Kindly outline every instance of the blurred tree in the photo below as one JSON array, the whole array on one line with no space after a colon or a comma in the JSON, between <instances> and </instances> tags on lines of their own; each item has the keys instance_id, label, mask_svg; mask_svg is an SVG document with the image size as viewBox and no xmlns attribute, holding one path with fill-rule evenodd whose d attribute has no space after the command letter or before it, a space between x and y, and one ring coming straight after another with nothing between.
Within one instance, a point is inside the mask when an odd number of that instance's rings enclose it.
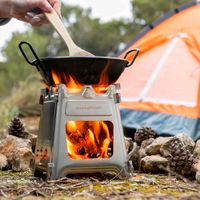
<instances>
[{"instance_id":1,"label":"blurred tree","mask_svg":"<svg viewBox=\"0 0 200 200\"><path fill-rule=\"evenodd\" d=\"M186 3L191 2L191 0L170 0L166 1L162 0L156 0L152 1L148 0L131 0L133 15L134 22L143 26L151 23L155 20L160 17L164 14Z\"/></svg>"},{"instance_id":2,"label":"blurred tree","mask_svg":"<svg viewBox=\"0 0 200 200\"><path fill-rule=\"evenodd\" d=\"M114 48L118 48L119 43L126 41L126 34L128 25L130 22L122 19L120 20L115 20L108 22L103 23L97 18L91 18L91 9L84 9L80 7L76 6L69 6L67 5L62 7L63 21L69 32L72 38L78 46L96 55L100 55L102 56L107 55L110 50ZM51 38L51 40L48 44L47 49L48 55L68 55L68 51L65 44L62 40L58 35L54 33ZM37 29L40 33L45 31L41 29Z\"/></svg>"},{"instance_id":3,"label":"blurred tree","mask_svg":"<svg viewBox=\"0 0 200 200\"><path fill-rule=\"evenodd\" d=\"M20 81L24 81L29 75L31 75L36 72L35 68L30 66L27 64L18 48L18 44L23 40L27 41L31 41L32 45L37 47L37 51L39 55L44 55L46 45L47 45L48 41L48 37L43 37L43 36L36 33L33 29L29 29L29 30L23 33L19 33L17 32L12 35L12 38L7 44L3 50L3 54L8 62L2 63L2 71L0 75L0 97L11 94L12 88L17 88L19 85ZM30 55L30 58L34 59L33 56ZM27 49L27 53L30 52Z\"/></svg>"},{"instance_id":4,"label":"blurred tree","mask_svg":"<svg viewBox=\"0 0 200 200\"><path fill-rule=\"evenodd\" d=\"M172 11L184 4L187 3L191 2L191 0L170 0L166 1L162 0L156 0L152 1L148 0L130 0L132 7L132 19L131 23L128 24L126 35L125 41L127 42L133 40L133 39L146 25L150 25L153 21L159 18L165 14L170 11Z\"/></svg>"},{"instance_id":5,"label":"blurred tree","mask_svg":"<svg viewBox=\"0 0 200 200\"><path fill-rule=\"evenodd\" d=\"M18 87L19 83L25 79L31 74L36 73L36 69L35 69L27 64L18 48L17 49L18 45L22 40L29 41L39 56L40 57L53 56L64 55L64 56L68 55L68 50L65 44L60 37L55 31L51 25L47 25L39 28L33 28L29 25L26 32L22 33L17 32L13 34L11 39L6 45L3 50L3 54L7 61L8 62L3 63L2 72L0 75L0 97L3 96L8 95L13 87ZM108 22L102 23L98 18L94 19L91 16L91 10L89 9L84 10L83 8L77 6L73 6L63 5L62 8L63 17L63 21L68 29L73 39L80 47L89 51L96 55L107 55L109 51L114 48L117 49L120 42L126 41L126 34L129 22L122 20L115 20ZM27 49L27 55L31 51ZM2 86L6 85L6 87Z\"/></svg>"},{"instance_id":6,"label":"blurred tree","mask_svg":"<svg viewBox=\"0 0 200 200\"><path fill-rule=\"evenodd\" d=\"M118 48L121 43L125 44L132 40L137 33L141 30L143 26L150 23L154 20L168 11L185 3L191 0L168 0L170 1L156 0L152 1L148 0L131 0L133 16L130 20L119 19L107 22L102 22L97 18L91 18L91 9L84 9L78 6L62 5L63 20L71 35L76 44L96 55L105 56L111 51L117 52ZM10 94L12 88L18 87L20 82L26 79L31 74L37 73L37 70L27 64L17 47L20 41L25 40L30 42L40 57L64 55L68 55L68 51L63 41L54 30L51 25L47 25L40 28L33 28L29 25L27 31L23 33L14 33L10 41L8 42L3 50L3 53L7 61L7 62L0 64L0 97Z\"/></svg>"},{"instance_id":7,"label":"blurred tree","mask_svg":"<svg viewBox=\"0 0 200 200\"><path fill-rule=\"evenodd\" d=\"M14 33L10 41L5 46L2 52L7 62L0 63L0 98L2 103L1 106L0 125L5 124L18 113L28 113L27 109L32 112L37 110L36 102L39 97L39 92L40 84L39 82L40 76L36 69L27 64L18 48L18 44L23 40L30 42L39 56L40 57L64 55L68 55L68 51L64 43L58 34L56 33L51 25L47 25L40 28L33 28L29 25L25 33ZM91 17L91 10L82 8L77 6L62 5L63 20L71 35L76 44L94 54L103 56L108 54L113 55L113 51L117 52L119 47L122 43L126 44L134 38L142 28L143 26L151 23L156 19L165 13L181 5L190 1L191 0L168 0L170 1L158 0L151 1L149 0L131 0L133 17L128 20L123 19L106 22L101 22L100 19ZM27 48L26 52L30 58L35 59L28 53L30 52Z\"/></svg>"}]
</instances>

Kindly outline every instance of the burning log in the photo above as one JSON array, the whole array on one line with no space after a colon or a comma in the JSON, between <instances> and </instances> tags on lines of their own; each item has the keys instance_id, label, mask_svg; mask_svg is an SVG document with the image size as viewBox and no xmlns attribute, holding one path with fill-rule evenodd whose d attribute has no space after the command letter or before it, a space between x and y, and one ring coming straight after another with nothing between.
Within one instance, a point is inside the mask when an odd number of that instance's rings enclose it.
<instances>
[{"instance_id":1,"label":"burning log","mask_svg":"<svg viewBox=\"0 0 200 200\"><path fill-rule=\"evenodd\" d=\"M78 151L80 155L85 155L86 153L86 151L84 147L80 147L82 148Z\"/></svg>"},{"instance_id":2,"label":"burning log","mask_svg":"<svg viewBox=\"0 0 200 200\"><path fill-rule=\"evenodd\" d=\"M98 158L107 158L111 156L112 155L111 150L108 155L108 149L111 149L110 145L112 144L112 133L109 128L110 126L109 122L97 121L70 121L66 123L66 134L68 150L68 153L72 159L77 159Z\"/></svg>"}]
</instances>

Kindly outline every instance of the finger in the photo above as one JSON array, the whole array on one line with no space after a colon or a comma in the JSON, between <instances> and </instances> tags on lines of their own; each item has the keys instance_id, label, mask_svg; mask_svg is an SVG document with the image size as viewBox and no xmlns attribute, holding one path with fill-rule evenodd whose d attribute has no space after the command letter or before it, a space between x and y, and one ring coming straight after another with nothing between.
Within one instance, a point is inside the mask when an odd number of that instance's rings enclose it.
<instances>
[{"instance_id":1,"label":"finger","mask_svg":"<svg viewBox=\"0 0 200 200\"><path fill-rule=\"evenodd\" d=\"M53 8L57 13L61 18L61 2L58 0L49 0L49 2Z\"/></svg>"},{"instance_id":2,"label":"finger","mask_svg":"<svg viewBox=\"0 0 200 200\"><path fill-rule=\"evenodd\" d=\"M24 18L26 21L27 22L31 24L34 23L39 23L40 22L40 18L36 16L32 16L27 14L27 16L26 14Z\"/></svg>"},{"instance_id":3,"label":"finger","mask_svg":"<svg viewBox=\"0 0 200 200\"><path fill-rule=\"evenodd\" d=\"M27 17L29 16L24 16L22 17L18 17L17 19L24 22L29 23L31 23L31 18Z\"/></svg>"},{"instance_id":4,"label":"finger","mask_svg":"<svg viewBox=\"0 0 200 200\"><path fill-rule=\"evenodd\" d=\"M29 21L27 22L33 25L38 25L36 24L42 25L43 24L47 24L48 22L44 15L42 14L36 15L33 13L28 12L25 16L24 19L25 17L26 21Z\"/></svg>"},{"instance_id":5,"label":"finger","mask_svg":"<svg viewBox=\"0 0 200 200\"><path fill-rule=\"evenodd\" d=\"M27 12L25 16L29 17L30 19L34 17L36 14L33 12Z\"/></svg>"},{"instance_id":6,"label":"finger","mask_svg":"<svg viewBox=\"0 0 200 200\"><path fill-rule=\"evenodd\" d=\"M36 6L37 7L41 9L42 11L50 13L50 11L51 13L53 8L52 7L47 0L36 0L35 4Z\"/></svg>"},{"instance_id":7,"label":"finger","mask_svg":"<svg viewBox=\"0 0 200 200\"><path fill-rule=\"evenodd\" d=\"M61 4L58 0L57 3L54 4L53 7L59 16L61 17Z\"/></svg>"},{"instance_id":8,"label":"finger","mask_svg":"<svg viewBox=\"0 0 200 200\"><path fill-rule=\"evenodd\" d=\"M33 18L37 18L35 19L40 18L40 22L45 23L49 23L45 15L41 13L42 14L38 14L33 17Z\"/></svg>"}]
</instances>

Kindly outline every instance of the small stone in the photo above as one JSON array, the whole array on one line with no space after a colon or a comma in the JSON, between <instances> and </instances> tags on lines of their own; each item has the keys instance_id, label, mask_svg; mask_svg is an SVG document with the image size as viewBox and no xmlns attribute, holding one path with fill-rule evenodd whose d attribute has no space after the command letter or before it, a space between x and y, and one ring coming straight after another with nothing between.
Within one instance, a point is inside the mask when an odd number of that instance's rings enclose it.
<instances>
[{"instance_id":1,"label":"small stone","mask_svg":"<svg viewBox=\"0 0 200 200\"><path fill-rule=\"evenodd\" d=\"M172 138L173 137L159 137L157 138L149 145L145 148L145 150L148 155L153 155L160 154L160 148Z\"/></svg>"},{"instance_id":2,"label":"small stone","mask_svg":"<svg viewBox=\"0 0 200 200\"><path fill-rule=\"evenodd\" d=\"M31 142L32 151L35 153L35 150L37 139L38 136L31 133L28 133L27 138L25 139L29 139Z\"/></svg>"},{"instance_id":3,"label":"small stone","mask_svg":"<svg viewBox=\"0 0 200 200\"><path fill-rule=\"evenodd\" d=\"M197 172L195 176L196 181L199 183L200 183L200 172Z\"/></svg>"},{"instance_id":4,"label":"small stone","mask_svg":"<svg viewBox=\"0 0 200 200\"><path fill-rule=\"evenodd\" d=\"M6 156L5 156L2 154L0 154L0 170L4 170L4 169L8 168L8 162Z\"/></svg>"},{"instance_id":5,"label":"small stone","mask_svg":"<svg viewBox=\"0 0 200 200\"><path fill-rule=\"evenodd\" d=\"M191 139L193 138L190 138L187 134L183 133L180 133L176 135L176 138L181 139L179 140L183 142L183 143L191 153L193 153L195 145L195 142Z\"/></svg>"},{"instance_id":6,"label":"small stone","mask_svg":"<svg viewBox=\"0 0 200 200\"><path fill-rule=\"evenodd\" d=\"M27 148L20 148L17 153L13 156L13 158L11 162L13 171L19 172L21 171L25 171L29 170L31 166L30 165L32 162L34 158L31 150Z\"/></svg>"},{"instance_id":7,"label":"small stone","mask_svg":"<svg viewBox=\"0 0 200 200\"><path fill-rule=\"evenodd\" d=\"M133 148L133 143L132 138L126 137L124 137L125 145L127 155Z\"/></svg>"},{"instance_id":8,"label":"small stone","mask_svg":"<svg viewBox=\"0 0 200 200\"><path fill-rule=\"evenodd\" d=\"M175 147L178 146L180 142L180 140L175 137L172 137L169 141L162 145L160 149L160 152L163 157L170 159L172 156L172 152L173 152L177 149L179 149ZM179 143L176 142L178 141Z\"/></svg>"},{"instance_id":9,"label":"small stone","mask_svg":"<svg viewBox=\"0 0 200 200\"><path fill-rule=\"evenodd\" d=\"M195 172L199 172L200 174L200 160L196 161L196 163L194 165L194 169L197 171Z\"/></svg>"},{"instance_id":10,"label":"small stone","mask_svg":"<svg viewBox=\"0 0 200 200\"><path fill-rule=\"evenodd\" d=\"M194 154L194 157L200 160L200 139L198 140L196 141L198 142L196 142L193 154Z\"/></svg>"},{"instance_id":11,"label":"small stone","mask_svg":"<svg viewBox=\"0 0 200 200\"><path fill-rule=\"evenodd\" d=\"M152 143L155 139L153 138L149 138L149 139L142 141L141 146L141 148L145 149L146 147Z\"/></svg>"},{"instance_id":12,"label":"small stone","mask_svg":"<svg viewBox=\"0 0 200 200\"><path fill-rule=\"evenodd\" d=\"M150 156L147 156L143 158L142 157L141 164L141 170L147 173L156 173L165 172L165 170L168 166L168 164L169 164L167 159L162 157L159 155L154 155Z\"/></svg>"},{"instance_id":13,"label":"small stone","mask_svg":"<svg viewBox=\"0 0 200 200\"><path fill-rule=\"evenodd\" d=\"M132 160L133 168L136 170L140 169L139 168L139 161L140 163L139 158L139 153L140 147L138 146L136 146L132 156L130 160Z\"/></svg>"},{"instance_id":14,"label":"small stone","mask_svg":"<svg viewBox=\"0 0 200 200\"><path fill-rule=\"evenodd\" d=\"M148 156L147 155L144 148L140 148L138 152L139 154L138 163L138 167L140 171L141 169L141 161L144 157Z\"/></svg>"},{"instance_id":15,"label":"small stone","mask_svg":"<svg viewBox=\"0 0 200 200\"><path fill-rule=\"evenodd\" d=\"M16 137L11 135L7 135L7 136L5 139L0 141L0 154L2 154L7 157L7 160L10 165L11 165L13 170L16 171L24 171L28 170L31 162L33 161L34 157L31 147L31 141L28 139L24 139Z\"/></svg>"}]
</instances>

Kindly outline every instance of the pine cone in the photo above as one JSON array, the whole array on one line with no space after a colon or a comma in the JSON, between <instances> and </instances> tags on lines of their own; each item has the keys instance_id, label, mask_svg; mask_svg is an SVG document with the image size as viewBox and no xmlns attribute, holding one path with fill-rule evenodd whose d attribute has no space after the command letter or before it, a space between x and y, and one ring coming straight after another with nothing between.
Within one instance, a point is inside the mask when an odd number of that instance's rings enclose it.
<instances>
[{"instance_id":1,"label":"pine cone","mask_svg":"<svg viewBox=\"0 0 200 200\"><path fill-rule=\"evenodd\" d=\"M20 119L16 117L13 119L12 119L8 127L8 133L11 135L22 138L26 138L27 134L24 130L24 126Z\"/></svg>"},{"instance_id":2,"label":"pine cone","mask_svg":"<svg viewBox=\"0 0 200 200\"><path fill-rule=\"evenodd\" d=\"M174 137L173 139L168 142L162 147L164 150L164 157L166 157L169 161L170 165L170 169L178 174L182 175L186 177L193 176L195 175L194 165L196 160L195 159L192 153L183 142L178 139L179 138ZM168 151L165 151L166 150Z\"/></svg>"},{"instance_id":3,"label":"pine cone","mask_svg":"<svg viewBox=\"0 0 200 200\"><path fill-rule=\"evenodd\" d=\"M152 128L148 127L143 127L141 128L136 130L135 134L134 135L134 141L138 143L140 146L142 142L142 141L146 140L150 138L155 138L157 134L156 133Z\"/></svg>"}]
</instances>

